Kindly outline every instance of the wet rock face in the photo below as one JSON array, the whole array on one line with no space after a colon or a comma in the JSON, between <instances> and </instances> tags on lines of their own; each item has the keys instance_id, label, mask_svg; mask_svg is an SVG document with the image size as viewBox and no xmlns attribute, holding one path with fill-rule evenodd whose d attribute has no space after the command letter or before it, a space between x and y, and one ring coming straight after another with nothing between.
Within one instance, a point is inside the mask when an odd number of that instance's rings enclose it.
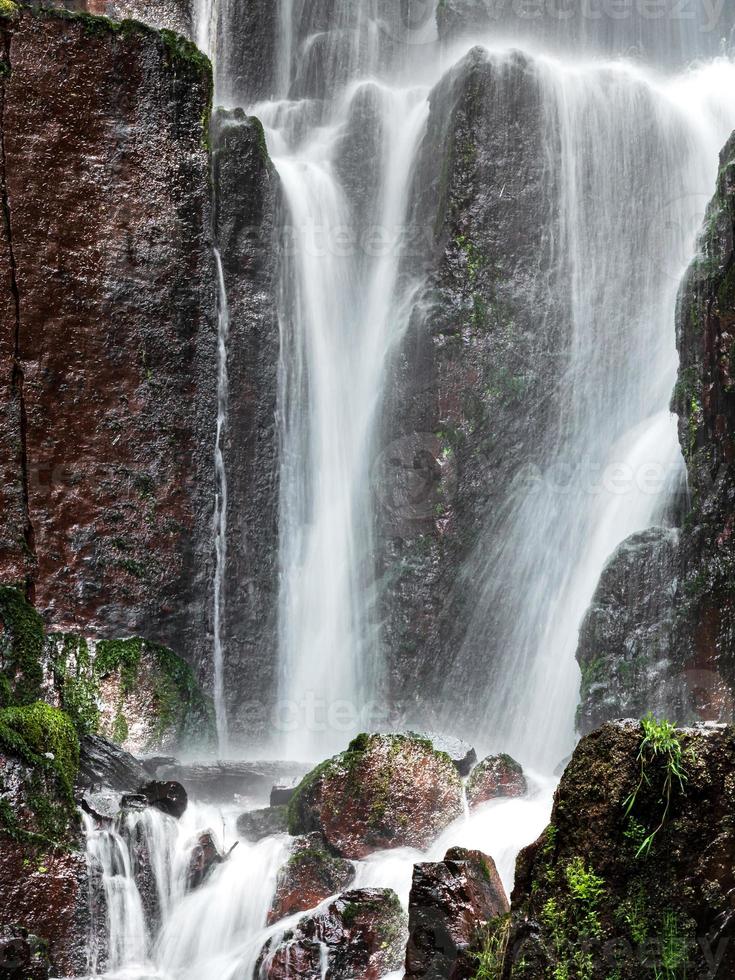
<instances>
[{"instance_id":1,"label":"wet rock face","mask_svg":"<svg viewBox=\"0 0 735 980\"><path fill-rule=\"evenodd\" d=\"M502 754L484 759L473 769L467 782L466 793L470 808L497 798L513 798L525 796L528 789L526 780L521 766L508 755Z\"/></svg>"},{"instance_id":2,"label":"wet rock face","mask_svg":"<svg viewBox=\"0 0 735 980\"><path fill-rule=\"evenodd\" d=\"M293 843L289 860L279 871L274 899L268 915L268 925L294 913L315 907L330 896L346 890L352 883L355 877L355 868L352 863L329 853L320 834L316 833L297 838Z\"/></svg>"},{"instance_id":3,"label":"wet rock face","mask_svg":"<svg viewBox=\"0 0 735 980\"><path fill-rule=\"evenodd\" d=\"M46 980L50 975L50 966L46 946L44 942L21 927L5 926L0 929L0 976L5 980Z\"/></svg>"},{"instance_id":4,"label":"wet rock face","mask_svg":"<svg viewBox=\"0 0 735 980\"><path fill-rule=\"evenodd\" d=\"M278 177L267 155L261 122L246 116L242 110L216 110L212 130L215 241L220 253L229 309L228 359L228 422L223 438L228 504L228 539L222 638L225 652L225 690L228 695L230 738L246 737L248 742L269 736L270 707L276 698L278 572L278 488L277 379L280 345L276 297L275 219L279 189ZM222 5L248 14L257 4ZM249 64L261 66L267 56L261 49ZM253 39L251 33L236 33L238 49L243 38Z\"/></svg>"},{"instance_id":5,"label":"wet rock face","mask_svg":"<svg viewBox=\"0 0 735 980\"><path fill-rule=\"evenodd\" d=\"M2 305L15 327L3 343L0 430L14 462L0 504L7 517L0 544L0 579L29 577L37 605L48 625L89 635L148 635L193 658L205 647L211 586L211 520L215 418L216 334L206 138L211 79L208 63L184 42L131 23L115 29L105 21L25 10L1 21L5 67L2 89L6 221L0 253L5 264Z\"/></svg>"},{"instance_id":6,"label":"wet rock face","mask_svg":"<svg viewBox=\"0 0 735 980\"><path fill-rule=\"evenodd\" d=\"M551 980L568 970L571 977L583 956L588 980L606 980L615 974L626 980L644 976L653 963L674 962L679 976L731 976L735 970L735 947L732 930L732 890L735 884L730 856L735 845L733 819L735 733L732 728L691 729L672 733L660 729L643 744L644 732L638 723L610 723L581 741L563 777L555 801L550 828L519 857L512 901L512 923L504 979L511 980ZM686 776L682 787L675 778L669 795L666 784L668 754L665 743L678 755ZM650 850L641 852L641 845L653 834ZM632 794L635 800L627 817L625 812Z\"/></svg>"},{"instance_id":7,"label":"wet rock face","mask_svg":"<svg viewBox=\"0 0 735 980\"><path fill-rule=\"evenodd\" d=\"M377 850L407 846L425 849L462 811L462 787L460 778L448 755L436 752L427 740L405 735L361 735L353 741L347 751L322 764L305 777L289 805L289 829L292 835L320 831L331 850L343 857L360 859Z\"/></svg>"},{"instance_id":8,"label":"wet rock face","mask_svg":"<svg viewBox=\"0 0 735 980\"><path fill-rule=\"evenodd\" d=\"M675 600L677 583L679 531L667 528L653 528L627 539L613 555L603 573L590 609L581 627L577 657L582 673L581 704L578 711L578 729L585 734L614 718L641 717L650 711L666 714L669 704L676 698L670 683L674 640Z\"/></svg>"},{"instance_id":9,"label":"wet rock face","mask_svg":"<svg viewBox=\"0 0 735 980\"><path fill-rule=\"evenodd\" d=\"M508 900L492 859L478 851L454 848L447 852L444 861L436 863L422 863L415 865L409 903L409 937L406 956L406 978L425 978L453 980L467 980L475 976L478 964L475 953L484 927L498 917L509 912Z\"/></svg>"},{"instance_id":10,"label":"wet rock face","mask_svg":"<svg viewBox=\"0 0 735 980\"><path fill-rule=\"evenodd\" d=\"M262 980L292 980L297 977L303 980L375 980L402 966L406 937L405 914L395 893L387 889L360 889L343 894L320 913L301 919L293 931L289 931L277 942L271 941L264 949L255 974Z\"/></svg>"},{"instance_id":11,"label":"wet rock face","mask_svg":"<svg viewBox=\"0 0 735 980\"><path fill-rule=\"evenodd\" d=\"M497 58L475 48L432 91L427 129L418 157L408 221L412 237L410 273L427 277L388 382L380 492L385 584L385 629L396 699L400 702L403 677L411 676L421 707L406 706L407 726L418 723L411 712L470 740L483 720L468 713L468 694L503 644L503 603L486 611L487 624L475 633L468 629L485 571L470 572L473 549L480 540L483 556L508 535L504 523L514 493L522 494L527 465L543 467L545 447L552 442L561 361L547 352L566 350L565 333L570 318L564 290L554 281L552 252L558 229L557 147L547 140L547 106L535 63L522 55Z\"/></svg>"},{"instance_id":12,"label":"wet rock face","mask_svg":"<svg viewBox=\"0 0 735 980\"><path fill-rule=\"evenodd\" d=\"M247 812L238 817L237 824L238 834L246 840L256 842L268 836L288 832L288 812L286 806L275 806Z\"/></svg>"},{"instance_id":13,"label":"wet rock face","mask_svg":"<svg viewBox=\"0 0 735 980\"><path fill-rule=\"evenodd\" d=\"M723 150L716 194L710 206L699 246L699 255L688 272L680 294L677 331L681 367L672 405L679 416L679 435L688 470L691 510L685 517L681 537L675 627L675 672L682 689L678 718L731 720L735 703L735 662L731 656L735 639L735 604L730 586L735 555L735 472L735 386L733 379L735 315L735 136Z\"/></svg>"}]
</instances>

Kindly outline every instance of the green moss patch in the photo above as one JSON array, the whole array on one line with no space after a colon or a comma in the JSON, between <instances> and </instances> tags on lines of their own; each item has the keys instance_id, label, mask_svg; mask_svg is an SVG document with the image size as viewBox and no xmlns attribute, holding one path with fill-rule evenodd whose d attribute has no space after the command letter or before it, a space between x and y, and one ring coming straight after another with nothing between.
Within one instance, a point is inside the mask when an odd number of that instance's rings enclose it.
<instances>
[{"instance_id":1,"label":"green moss patch","mask_svg":"<svg viewBox=\"0 0 735 980\"><path fill-rule=\"evenodd\" d=\"M77 823L73 791L79 763L79 741L73 722L63 711L41 702L0 710L0 748L4 753L21 761L28 769L20 791L20 805L12 806L7 798L0 796L0 826L6 835L19 842L52 844L67 843L76 829Z\"/></svg>"},{"instance_id":2,"label":"green moss patch","mask_svg":"<svg viewBox=\"0 0 735 980\"><path fill-rule=\"evenodd\" d=\"M0 585L0 669L5 680L0 691L0 698L8 699L8 691L12 692L12 701L21 704L29 704L40 698L43 679L42 661L44 646L44 628L42 619L19 588Z\"/></svg>"}]
</instances>

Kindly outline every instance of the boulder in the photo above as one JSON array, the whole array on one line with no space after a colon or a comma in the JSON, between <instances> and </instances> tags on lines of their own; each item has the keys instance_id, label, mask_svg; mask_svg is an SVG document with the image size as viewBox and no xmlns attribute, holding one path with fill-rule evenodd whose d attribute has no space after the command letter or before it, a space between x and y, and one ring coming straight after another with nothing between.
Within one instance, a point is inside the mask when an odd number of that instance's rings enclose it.
<instances>
[{"instance_id":1,"label":"boulder","mask_svg":"<svg viewBox=\"0 0 735 980\"><path fill-rule=\"evenodd\" d=\"M187 890L194 890L206 881L215 868L226 860L225 855L220 851L212 832L208 830L199 834L192 848L187 871Z\"/></svg>"},{"instance_id":2,"label":"boulder","mask_svg":"<svg viewBox=\"0 0 735 980\"><path fill-rule=\"evenodd\" d=\"M735 976L733 909L735 830L732 815L735 809L735 728L722 726L676 729L648 718L645 722L611 722L580 741L557 791L549 827L537 842L521 853L517 864L508 951L502 978L517 980L549 980L562 976L584 976L590 980L635 980L656 973L673 977Z\"/></svg>"},{"instance_id":3,"label":"boulder","mask_svg":"<svg viewBox=\"0 0 735 980\"><path fill-rule=\"evenodd\" d=\"M146 781L147 772L134 756L106 738L99 735L86 735L80 739L80 749L79 768L77 776L77 785L85 789L102 787L121 792L132 791Z\"/></svg>"},{"instance_id":4,"label":"boulder","mask_svg":"<svg viewBox=\"0 0 735 980\"><path fill-rule=\"evenodd\" d=\"M275 806L246 812L237 818L237 832L243 838L251 842L256 842L266 837L277 834L283 834L288 832L288 812L286 806Z\"/></svg>"},{"instance_id":5,"label":"boulder","mask_svg":"<svg viewBox=\"0 0 735 980\"><path fill-rule=\"evenodd\" d=\"M435 751L430 741L414 735L359 735L345 752L323 763L305 777L289 805L289 830L294 835L318 831L322 833L330 849L343 857L358 859L381 849L401 847L427 848L441 831L462 813L462 786L460 777L449 756Z\"/></svg>"},{"instance_id":6,"label":"boulder","mask_svg":"<svg viewBox=\"0 0 735 980\"><path fill-rule=\"evenodd\" d=\"M289 859L278 874L275 894L268 917L268 925L294 913L313 908L329 897L348 889L355 877L355 868L351 862L330 854L320 834L316 833L294 839Z\"/></svg>"},{"instance_id":7,"label":"boulder","mask_svg":"<svg viewBox=\"0 0 735 980\"><path fill-rule=\"evenodd\" d=\"M505 753L485 758L473 769L467 782L466 793L470 808L496 798L514 798L526 795L528 787L522 768L513 758Z\"/></svg>"},{"instance_id":8,"label":"boulder","mask_svg":"<svg viewBox=\"0 0 735 980\"><path fill-rule=\"evenodd\" d=\"M269 941L263 949L256 971L259 980L335 980L377 980L402 966L407 932L405 914L395 893L388 889L360 889L342 894L323 911L302 918L294 929L287 932L279 939Z\"/></svg>"},{"instance_id":9,"label":"boulder","mask_svg":"<svg viewBox=\"0 0 735 980\"><path fill-rule=\"evenodd\" d=\"M25 928L16 926L2 926L0 930L0 979L5 980L47 980L50 975L50 964L46 943L30 933Z\"/></svg>"},{"instance_id":10,"label":"boulder","mask_svg":"<svg viewBox=\"0 0 735 980\"><path fill-rule=\"evenodd\" d=\"M151 781L140 787L140 793L147 801L149 805L177 819L181 817L186 810L188 803L188 798L186 790L180 783L173 781Z\"/></svg>"},{"instance_id":11,"label":"boulder","mask_svg":"<svg viewBox=\"0 0 735 980\"><path fill-rule=\"evenodd\" d=\"M195 738L199 745L205 744L213 731L213 714L210 700L204 696L191 668L170 649L140 638L94 641L73 633L46 633L42 619L19 588L0 586L0 703L28 704L39 697L63 709L73 721L80 735L103 735L129 751L140 752L185 745Z\"/></svg>"},{"instance_id":12,"label":"boulder","mask_svg":"<svg viewBox=\"0 0 735 980\"><path fill-rule=\"evenodd\" d=\"M509 913L509 903L493 860L479 851L454 848L449 850L442 862L415 864L409 903L409 935L406 957L406 978L445 978L449 980L470 980L477 972L477 949L483 930L494 920Z\"/></svg>"}]
</instances>

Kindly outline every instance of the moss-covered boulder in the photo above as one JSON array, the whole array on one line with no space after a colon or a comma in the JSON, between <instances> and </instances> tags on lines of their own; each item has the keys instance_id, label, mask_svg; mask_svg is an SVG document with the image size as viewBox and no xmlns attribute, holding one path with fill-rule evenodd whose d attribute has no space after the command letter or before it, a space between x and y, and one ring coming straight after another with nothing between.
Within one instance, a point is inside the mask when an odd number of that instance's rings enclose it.
<instances>
[{"instance_id":1,"label":"moss-covered boulder","mask_svg":"<svg viewBox=\"0 0 735 980\"><path fill-rule=\"evenodd\" d=\"M332 850L343 857L359 859L377 850L407 846L426 849L444 828L462 813L462 786L459 774L448 755L436 751L427 739L412 735L378 734L357 736L346 751L323 763L306 775L289 804L289 830L294 835L320 831Z\"/></svg>"},{"instance_id":2,"label":"moss-covered boulder","mask_svg":"<svg viewBox=\"0 0 735 980\"><path fill-rule=\"evenodd\" d=\"M268 916L268 925L293 914L313 908L330 896L346 890L354 880L356 871L353 863L330 854L320 834L310 834L296 839L293 843L290 856L285 865L279 870L274 898Z\"/></svg>"},{"instance_id":3,"label":"moss-covered boulder","mask_svg":"<svg viewBox=\"0 0 735 980\"><path fill-rule=\"evenodd\" d=\"M213 737L213 713L210 700L204 696L190 667L168 648L137 638L124 640L98 641L94 647L93 674L98 682L100 709L98 731L135 754L157 751L172 751L190 743L205 744Z\"/></svg>"},{"instance_id":4,"label":"moss-covered boulder","mask_svg":"<svg viewBox=\"0 0 735 980\"><path fill-rule=\"evenodd\" d=\"M213 736L213 712L210 700L204 696L190 667L170 649L141 638L90 640L75 634L52 633L46 636L42 619L19 588L0 586L0 706L29 704L41 698L63 709L72 720L80 735L102 734L134 753L179 749L189 743L206 744Z\"/></svg>"},{"instance_id":5,"label":"moss-covered boulder","mask_svg":"<svg viewBox=\"0 0 735 980\"><path fill-rule=\"evenodd\" d=\"M522 766L506 753L484 758L471 772L467 783L466 792L469 805L473 807L494 799L523 797L528 789Z\"/></svg>"},{"instance_id":6,"label":"moss-covered boulder","mask_svg":"<svg viewBox=\"0 0 735 980\"><path fill-rule=\"evenodd\" d=\"M278 941L271 940L264 948L254 974L262 980L292 980L295 976L307 980L377 980L402 966L407 935L406 917L396 894L388 889L362 889L344 893L321 912L301 919L295 928L286 932Z\"/></svg>"},{"instance_id":7,"label":"moss-covered boulder","mask_svg":"<svg viewBox=\"0 0 735 980\"><path fill-rule=\"evenodd\" d=\"M79 743L76 730L70 718L60 710L41 702L0 709L0 922L17 924L48 943L55 976L77 975L85 969L89 924L89 885L80 824L74 801L73 790L79 759Z\"/></svg>"},{"instance_id":8,"label":"moss-covered boulder","mask_svg":"<svg viewBox=\"0 0 735 980\"><path fill-rule=\"evenodd\" d=\"M735 729L725 726L679 730L647 718L646 722L609 723L581 741L558 788L550 825L540 839L519 856L512 902L512 922L503 972L502 980L574 980L640 980L644 978L735 977L735 927L733 923L735 876Z\"/></svg>"}]
</instances>

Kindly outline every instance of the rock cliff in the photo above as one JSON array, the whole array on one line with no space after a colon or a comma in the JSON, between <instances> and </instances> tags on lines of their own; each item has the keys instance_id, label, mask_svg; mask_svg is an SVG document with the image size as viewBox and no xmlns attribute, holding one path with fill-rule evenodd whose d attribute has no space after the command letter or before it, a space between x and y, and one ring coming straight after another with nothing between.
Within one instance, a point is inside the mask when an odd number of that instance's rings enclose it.
<instances>
[{"instance_id":1,"label":"rock cliff","mask_svg":"<svg viewBox=\"0 0 735 980\"><path fill-rule=\"evenodd\" d=\"M5 467L0 503L5 518L0 535L0 581L22 582L49 627L93 637L141 634L170 645L193 662L205 663L210 619L216 392L215 276L211 246L207 133L212 76L208 62L183 38L136 24L48 10L15 9L10 3L2 15L2 300L3 319L0 436Z\"/></svg>"}]
</instances>

